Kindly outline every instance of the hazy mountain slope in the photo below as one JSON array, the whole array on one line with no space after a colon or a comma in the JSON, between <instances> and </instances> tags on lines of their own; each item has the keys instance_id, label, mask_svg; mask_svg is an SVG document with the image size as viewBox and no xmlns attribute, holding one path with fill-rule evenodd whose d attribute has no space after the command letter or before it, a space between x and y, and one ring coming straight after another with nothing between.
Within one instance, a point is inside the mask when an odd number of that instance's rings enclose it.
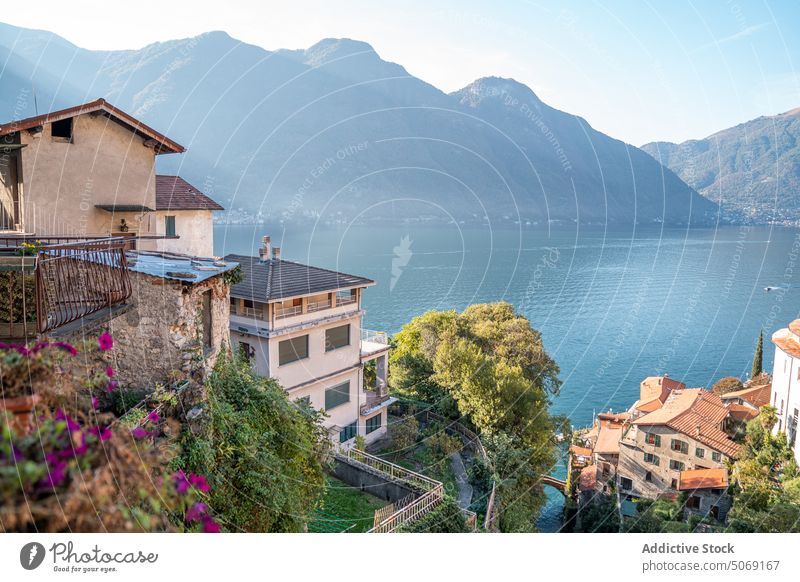
<instances>
[{"instance_id":1,"label":"hazy mountain slope","mask_svg":"<svg viewBox=\"0 0 800 582\"><path fill-rule=\"evenodd\" d=\"M0 119L20 118L34 113L14 106L14 96L31 80L56 108L102 96L189 147L184 156L161 156L160 171L177 171L229 208L239 209L232 218L259 213L292 221L320 217L325 221L390 219L473 220L548 220L633 223L665 220L674 223L715 220L716 208L641 151L593 130L584 120L545 105L526 87L508 79L481 79L451 96L408 74L400 65L383 61L367 43L344 39L326 39L305 50L266 51L218 32L150 45L138 50L101 52L83 50L52 34L1 26L0 51L13 66L3 70L0 97Z\"/></svg>"},{"instance_id":2,"label":"hazy mountain slope","mask_svg":"<svg viewBox=\"0 0 800 582\"><path fill-rule=\"evenodd\" d=\"M704 139L687 141L680 144L661 142L647 144L642 148L657 160L671 168L684 180L708 198L722 204L726 212L734 216L757 222L775 221L797 222L800 218L800 108L783 114L759 118L719 132Z\"/></svg>"}]
</instances>

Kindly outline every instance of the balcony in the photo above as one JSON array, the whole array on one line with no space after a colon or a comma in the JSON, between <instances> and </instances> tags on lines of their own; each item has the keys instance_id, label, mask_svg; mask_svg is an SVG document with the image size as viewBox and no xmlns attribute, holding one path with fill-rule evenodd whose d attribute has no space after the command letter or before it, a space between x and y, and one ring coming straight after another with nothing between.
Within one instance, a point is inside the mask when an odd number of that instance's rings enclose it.
<instances>
[{"instance_id":1,"label":"balcony","mask_svg":"<svg viewBox=\"0 0 800 582\"><path fill-rule=\"evenodd\" d=\"M362 361L371 359L387 351L390 347L389 337L387 333L361 329L361 355Z\"/></svg>"},{"instance_id":2,"label":"balcony","mask_svg":"<svg viewBox=\"0 0 800 582\"><path fill-rule=\"evenodd\" d=\"M130 245L130 241L122 238L109 238L62 241L62 238L38 237L34 240L21 237L2 237L0 241L0 286L6 291L0 299L0 337L26 340L39 334L51 331L89 315L123 302L131 295L131 287L125 255L125 251Z\"/></svg>"},{"instance_id":3,"label":"balcony","mask_svg":"<svg viewBox=\"0 0 800 582\"><path fill-rule=\"evenodd\" d=\"M277 305L275 307L275 319L279 320L295 316L302 314L302 305L293 306L289 307L284 307Z\"/></svg>"},{"instance_id":4,"label":"balcony","mask_svg":"<svg viewBox=\"0 0 800 582\"><path fill-rule=\"evenodd\" d=\"M312 313L331 308L332 304L330 297L327 300L308 302L307 307L307 312Z\"/></svg>"}]
</instances>

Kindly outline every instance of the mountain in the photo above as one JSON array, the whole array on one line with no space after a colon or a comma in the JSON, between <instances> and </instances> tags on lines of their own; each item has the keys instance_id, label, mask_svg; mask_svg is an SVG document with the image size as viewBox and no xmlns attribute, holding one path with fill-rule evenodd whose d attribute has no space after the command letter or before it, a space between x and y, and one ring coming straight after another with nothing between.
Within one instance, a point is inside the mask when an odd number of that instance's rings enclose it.
<instances>
[{"instance_id":1,"label":"mountain","mask_svg":"<svg viewBox=\"0 0 800 582\"><path fill-rule=\"evenodd\" d=\"M680 144L661 142L646 144L643 149L676 173L687 183L709 199L722 205L723 211L734 219L758 223L771 222L796 224L800 222L800 108L778 115L760 117L714 134L704 139L687 141Z\"/></svg>"},{"instance_id":2,"label":"mountain","mask_svg":"<svg viewBox=\"0 0 800 582\"><path fill-rule=\"evenodd\" d=\"M233 220L256 216L293 221L317 219L327 222L358 220L558 221L589 223L707 223L716 219L718 208L641 150L594 130L584 119L547 106L528 87L509 79L483 78L450 95L409 74L402 66L382 60L369 44L348 39L325 39L307 49L269 51L239 41L220 31L189 38L152 44L138 50L92 51L82 49L51 33L0 25L0 58L5 64L0 85L0 120L23 118L41 112L103 97L189 148L184 156L160 156L159 171L179 173L227 207Z\"/></svg>"}]
</instances>

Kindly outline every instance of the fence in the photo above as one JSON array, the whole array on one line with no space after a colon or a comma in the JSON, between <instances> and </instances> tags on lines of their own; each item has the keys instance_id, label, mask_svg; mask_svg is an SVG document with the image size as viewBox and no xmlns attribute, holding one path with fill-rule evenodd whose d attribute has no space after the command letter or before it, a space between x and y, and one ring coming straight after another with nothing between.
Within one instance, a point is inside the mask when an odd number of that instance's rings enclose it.
<instances>
[{"instance_id":1,"label":"fence","mask_svg":"<svg viewBox=\"0 0 800 582\"><path fill-rule=\"evenodd\" d=\"M0 303L0 335L7 337L28 338L36 333L44 333L126 300L131 294L131 287L124 250L129 246L129 240L121 238L107 238L95 240L76 240L60 243L61 237L38 238L32 241L23 237L0 237L0 253L2 257L4 296Z\"/></svg>"},{"instance_id":2,"label":"fence","mask_svg":"<svg viewBox=\"0 0 800 582\"><path fill-rule=\"evenodd\" d=\"M468 441L476 453L488 467L491 467L491 462L481 441L479 435L467 427L463 425L460 421L448 419L432 411L428 408L424 408L415 412L414 416L419 417L428 423L432 421L442 423L445 427L445 431L451 431L456 433ZM497 518L496 509L498 501L497 486L496 481L492 478L492 487L487 503L486 514L484 520L484 529L487 531L495 531ZM398 401L397 407L404 411L408 408L409 403Z\"/></svg>"}]
</instances>

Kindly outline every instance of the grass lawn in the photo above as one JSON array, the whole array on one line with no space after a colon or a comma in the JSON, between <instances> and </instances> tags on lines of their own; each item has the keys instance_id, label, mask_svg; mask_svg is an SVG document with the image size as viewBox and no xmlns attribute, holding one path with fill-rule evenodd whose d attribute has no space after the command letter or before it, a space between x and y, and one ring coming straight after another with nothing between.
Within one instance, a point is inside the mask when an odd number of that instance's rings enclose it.
<instances>
[{"instance_id":1,"label":"grass lawn","mask_svg":"<svg viewBox=\"0 0 800 582\"><path fill-rule=\"evenodd\" d=\"M388 504L386 501L362 492L331 476L326 476L326 487L321 506L317 511L314 519L309 525L309 532L339 532L346 531L356 533L365 532L373 526L374 514L375 510Z\"/></svg>"}]
</instances>

